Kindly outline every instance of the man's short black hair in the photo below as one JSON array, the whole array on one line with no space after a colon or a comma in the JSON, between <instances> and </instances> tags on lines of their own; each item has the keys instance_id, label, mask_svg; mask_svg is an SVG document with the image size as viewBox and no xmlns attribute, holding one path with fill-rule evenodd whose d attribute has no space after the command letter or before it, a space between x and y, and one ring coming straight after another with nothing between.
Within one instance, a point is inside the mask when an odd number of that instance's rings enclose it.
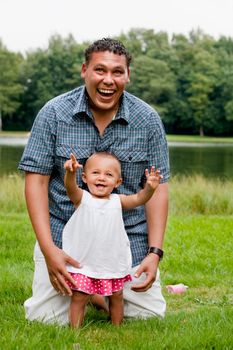
<instances>
[{"instance_id":1,"label":"man's short black hair","mask_svg":"<svg viewBox=\"0 0 233 350\"><path fill-rule=\"evenodd\" d=\"M123 44L119 41L114 39L108 38L103 38L101 39L96 41L91 44L85 51L85 61L87 65L90 62L91 58L93 52L102 52L107 51L115 53L113 54L123 55L126 57L126 61L128 68L130 65L132 57Z\"/></svg>"}]
</instances>

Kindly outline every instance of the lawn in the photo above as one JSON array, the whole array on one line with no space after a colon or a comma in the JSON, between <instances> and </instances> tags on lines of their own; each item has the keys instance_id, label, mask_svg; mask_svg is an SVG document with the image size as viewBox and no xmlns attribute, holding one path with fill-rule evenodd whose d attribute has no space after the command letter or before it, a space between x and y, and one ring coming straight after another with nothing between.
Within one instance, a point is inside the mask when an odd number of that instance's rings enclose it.
<instances>
[{"instance_id":1,"label":"lawn","mask_svg":"<svg viewBox=\"0 0 233 350\"><path fill-rule=\"evenodd\" d=\"M233 143L233 137L215 137L209 136L189 135L167 135L167 137L168 141L173 142L184 142L203 143ZM0 137L24 137L29 136L29 132L27 131L1 131L0 133Z\"/></svg>"},{"instance_id":2,"label":"lawn","mask_svg":"<svg viewBox=\"0 0 233 350\"><path fill-rule=\"evenodd\" d=\"M164 247L165 256L160 265L164 295L167 301L167 312L164 319L136 320L125 320L121 327L115 327L108 323L106 316L92 308L88 308L84 327L78 331L74 331L67 327L27 322L24 318L23 301L30 296L33 270L32 253L34 242L34 236L27 216L22 194L23 190L22 178L14 177L1 179L0 187L0 205L2 209L0 216L0 238L1 244L0 267L0 287L1 303L0 307L1 323L0 349L39 350L45 349L68 350L74 349L87 350L107 350L194 349L200 350L205 349L224 350L233 349L233 290L232 267L233 255L232 251L233 231L232 181L226 184L205 182L204 178L194 179L175 179L171 184L171 208ZM179 295L169 294L166 289L167 284L185 283L189 287L185 294ZM212 201L211 211L203 210L217 194L220 202L222 193L224 206ZM202 192L201 181L209 195L202 194L197 200L196 191ZM192 204L189 208L185 202L182 210L182 200L187 195ZM194 206L195 201L203 204ZM227 207L227 216L223 210ZM227 185L228 191L224 191Z\"/></svg>"},{"instance_id":3,"label":"lawn","mask_svg":"<svg viewBox=\"0 0 233 350\"><path fill-rule=\"evenodd\" d=\"M184 142L203 143L233 143L233 137L215 137L207 136L189 135L167 135L167 137L168 141L173 142Z\"/></svg>"}]
</instances>

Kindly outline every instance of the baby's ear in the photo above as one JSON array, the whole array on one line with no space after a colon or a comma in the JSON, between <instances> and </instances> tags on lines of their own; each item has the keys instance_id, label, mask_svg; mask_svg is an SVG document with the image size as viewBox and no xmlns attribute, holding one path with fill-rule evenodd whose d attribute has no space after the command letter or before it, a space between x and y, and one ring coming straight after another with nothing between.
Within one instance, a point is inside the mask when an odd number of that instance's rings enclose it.
<instances>
[{"instance_id":1,"label":"baby's ear","mask_svg":"<svg viewBox=\"0 0 233 350\"><path fill-rule=\"evenodd\" d=\"M115 186L115 188L119 187L121 184L123 180L121 179L123 178L119 178Z\"/></svg>"},{"instance_id":2,"label":"baby's ear","mask_svg":"<svg viewBox=\"0 0 233 350\"><path fill-rule=\"evenodd\" d=\"M82 174L82 179L85 184L86 182L86 175L84 171Z\"/></svg>"}]
</instances>

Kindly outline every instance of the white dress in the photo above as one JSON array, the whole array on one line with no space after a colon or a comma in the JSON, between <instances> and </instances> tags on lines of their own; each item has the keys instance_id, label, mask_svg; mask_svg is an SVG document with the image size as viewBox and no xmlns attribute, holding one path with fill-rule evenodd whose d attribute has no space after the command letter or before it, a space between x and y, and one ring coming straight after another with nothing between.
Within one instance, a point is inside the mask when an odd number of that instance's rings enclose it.
<instances>
[{"instance_id":1,"label":"white dress","mask_svg":"<svg viewBox=\"0 0 233 350\"><path fill-rule=\"evenodd\" d=\"M132 266L132 262L129 239L125 230L122 215L122 209L119 196L116 194L111 194L109 199L101 199L93 197L90 193L84 190L81 202L79 206L73 214L65 226L63 232L63 250L69 255L80 263L82 267L78 268L68 265L67 270L72 273L77 273L85 275L92 278L103 279L122 278L129 274Z\"/></svg>"}]
</instances>

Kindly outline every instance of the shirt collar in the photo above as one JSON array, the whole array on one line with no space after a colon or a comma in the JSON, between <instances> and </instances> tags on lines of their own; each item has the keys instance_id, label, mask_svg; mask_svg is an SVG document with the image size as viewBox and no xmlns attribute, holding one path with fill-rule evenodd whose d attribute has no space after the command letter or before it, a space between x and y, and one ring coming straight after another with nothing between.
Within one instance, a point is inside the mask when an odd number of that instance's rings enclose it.
<instances>
[{"instance_id":1,"label":"shirt collar","mask_svg":"<svg viewBox=\"0 0 233 350\"><path fill-rule=\"evenodd\" d=\"M91 118L92 118L92 114L89 108L88 101L88 97L86 91L85 86L83 86L82 85L80 94L76 102L73 112L73 116L82 117L84 114ZM129 111L124 92L121 98L120 105L120 106L116 115L115 120L118 120L122 119L129 123Z\"/></svg>"},{"instance_id":2,"label":"shirt collar","mask_svg":"<svg viewBox=\"0 0 233 350\"><path fill-rule=\"evenodd\" d=\"M73 112L73 116L79 116L83 115L83 113L87 114L90 118L91 116L91 112L88 105L88 98L86 93L85 86L81 86L83 87L80 87L80 94L77 99L76 102Z\"/></svg>"},{"instance_id":3,"label":"shirt collar","mask_svg":"<svg viewBox=\"0 0 233 350\"><path fill-rule=\"evenodd\" d=\"M129 110L128 105L126 99L125 92L124 92L121 98L120 105L117 113L116 116L115 120L119 120L122 119L126 121L128 125L129 121Z\"/></svg>"}]
</instances>

